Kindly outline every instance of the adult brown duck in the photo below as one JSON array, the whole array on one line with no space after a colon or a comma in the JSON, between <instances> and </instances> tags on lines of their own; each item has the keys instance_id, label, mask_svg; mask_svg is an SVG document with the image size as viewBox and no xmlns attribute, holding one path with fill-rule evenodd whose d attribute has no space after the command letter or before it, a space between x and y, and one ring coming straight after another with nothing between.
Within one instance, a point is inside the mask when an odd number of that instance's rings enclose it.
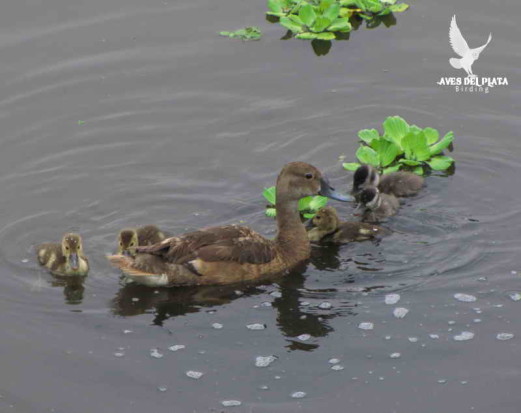
<instances>
[{"instance_id":1,"label":"adult brown duck","mask_svg":"<svg viewBox=\"0 0 521 413\"><path fill-rule=\"evenodd\" d=\"M277 179L276 188L276 204L278 233L274 240L267 239L247 227L232 225L208 228L175 237L168 238L161 242L147 247L137 247L137 257L118 255L107 256L111 263L120 269L130 278L138 283L149 286L175 286L225 284L258 280L281 274L285 274L309 259L311 249L306 230L298 210L298 202L301 198L318 194L343 201L350 201L350 196L337 194L319 170L313 166L303 162L293 162L284 166Z\"/></svg>"}]
</instances>

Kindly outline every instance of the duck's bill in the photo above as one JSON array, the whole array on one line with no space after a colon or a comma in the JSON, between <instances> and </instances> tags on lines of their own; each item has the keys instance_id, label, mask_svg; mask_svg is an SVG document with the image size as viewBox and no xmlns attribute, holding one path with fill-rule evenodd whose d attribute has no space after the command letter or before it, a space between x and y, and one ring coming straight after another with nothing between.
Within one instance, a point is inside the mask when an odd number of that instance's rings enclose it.
<instances>
[{"instance_id":1,"label":"duck's bill","mask_svg":"<svg viewBox=\"0 0 521 413\"><path fill-rule=\"evenodd\" d=\"M79 267L79 258L77 253L72 253L69 258L70 266L73 270L77 270Z\"/></svg>"},{"instance_id":2,"label":"duck's bill","mask_svg":"<svg viewBox=\"0 0 521 413\"><path fill-rule=\"evenodd\" d=\"M335 190L329 183L328 178L322 177L320 182L321 186L319 193L319 195L328 197L329 198L344 202L349 202L354 200L354 197L348 194L343 194Z\"/></svg>"},{"instance_id":3,"label":"duck's bill","mask_svg":"<svg viewBox=\"0 0 521 413\"><path fill-rule=\"evenodd\" d=\"M304 223L307 230L309 230L313 228L314 228L313 219L310 219L308 220Z\"/></svg>"}]
</instances>

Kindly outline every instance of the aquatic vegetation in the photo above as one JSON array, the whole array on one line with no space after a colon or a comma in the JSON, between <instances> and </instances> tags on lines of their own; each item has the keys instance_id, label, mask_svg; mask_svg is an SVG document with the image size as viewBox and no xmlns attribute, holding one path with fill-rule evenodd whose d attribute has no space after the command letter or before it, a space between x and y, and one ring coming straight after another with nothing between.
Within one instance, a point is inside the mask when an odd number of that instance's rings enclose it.
<instances>
[{"instance_id":1,"label":"aquatic vegetation","mask_svg":"<svg viewBox=\"0 0 521 413\"><path fill-rule=\"evenodd\" d=\"M404 3L396 4L397 0L268 0L267 5L269 10L266 15L277 17L280 24L291 32L296 38L314 40L330 40L346 38L342 34L349 33L352 29L350 18L354 16L358 16L366 20L371 20L377 17L388 15L394 12L404 12L409 6Z\"/></svg>"},{"instance_id":2,"label":"aquatic vegetation","mask_svg":"<svg viewBox=\"0 0 521 413\"><path fill-rule=\"evenodd\" d=\"M262 36L262 32L258 27L254 26L250 26L234 31L221 31L219 34L222 36L233 38L239 38L245 41L254 40L259 40Z\"/></svg>"},{"instance_id":3,"label":"aquatic vegetation","mask_svg":"<svg viewBox=\"0 0 521 413\"><path fill-rule=\"evenodd\" d=\"M316 212L327 204L329 198L322 196L318 195L302 198L299 202L298 207L301 214L305 219L309 219L313 218ZM265 212L268 217L275 217L276 215L275 205L276 201L276 193L275 186L264 189L263 194L264 198L269 202Z\"/></svg>"},{"instance_id":4,"label":"aquatic vegetation","mask_svg":"<svg viewBox=\"0 0 521 413\"><path fill-rule=\"evenodd\" d=\"M344 163L343 168L353 171L359 167L361 163L371 165L384 174L393 172L403 169L409 170L419 175L423 175L427 170L444 171L451 167L454 162L453 158L443 155L443 151L450 147L454 139L453 131L447 132L441 140L438 130L428 127L423 129L415 125L410 125L402 118L398 116L390 116L382 124L384 131L382 135L375 129L363 129L357 133L362 142L356 153L359 163Z\"/></svg>"}]
</instances>

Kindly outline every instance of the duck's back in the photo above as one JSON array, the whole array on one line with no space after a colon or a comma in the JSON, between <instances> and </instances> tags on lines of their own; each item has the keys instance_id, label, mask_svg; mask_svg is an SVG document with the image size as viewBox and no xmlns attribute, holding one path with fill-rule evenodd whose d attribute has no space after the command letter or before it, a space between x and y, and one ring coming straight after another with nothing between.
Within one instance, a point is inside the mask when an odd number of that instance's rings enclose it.
<instances>
[{"instance_id":1,"label":"duck's back","mask_svg":"<svg viewBox=\"0 0 521 413\"><path fill-rule=\"evenodd\" d=\"M57 243L45 243L37 246L36 249L38 261L39 263L47 268L52 272L58 271L62 268L65 263L65 258L62 253L61 244Z\"/></svg>"},{"instance_id":2,"label":"duck's back","mask_svg":"<svg viewBox=\"0 0 521 413\"><path fill-rule=\"evenodd\" d=\"M213 227L169 238L149 247L140 247L136 250L141 253L147 253L160 256L169 262L182 265L197 258L207 262L230 261L239 263L262 264L267 263L274 259L275 255L274 243L249 228L235 225Z\"/></svg>"},{"instance_id":3,"label":"duck's back","mask_svg":"<svg viewBox=\"0 0 521 413\"><path fill-rule=\"evenodd\" d=\"M147 225L137 229L138 241L138 246L143 246L152 245L162 241L165 239L165 235L157 226L153 225Z\"/></svg>"},{"instance_id":4,"label":"duck's back","mask_svg":"<svg viewBox=\"0 0 521 413\"><path fill-rule=\"evenodd\" d=\"M382 193L394 195L398 197L406 197L414 195L418 193L424 185L424 178L413 173L409 172L398 171L390 174L381 176L378 188Z\"/></svg>"}]
</instances>

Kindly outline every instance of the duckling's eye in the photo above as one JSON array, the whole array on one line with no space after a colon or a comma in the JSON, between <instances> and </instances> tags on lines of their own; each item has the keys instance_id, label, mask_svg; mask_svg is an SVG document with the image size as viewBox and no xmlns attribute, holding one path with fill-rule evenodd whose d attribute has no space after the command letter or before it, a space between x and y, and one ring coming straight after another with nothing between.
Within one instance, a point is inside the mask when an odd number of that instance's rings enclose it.
<instances>
[{"instance_id":1,"label":"duckling's eye","mask_svg":"<svg viewBox=\"0 0 521 413\"><path fill-rule=\"evenodd\" d=\"M306 179L311 179L313 178L313 174L311 173L306 173L305 175Z\"/></svg>"},{"instance_id":2,"label":"duckling's eye","mask_svg":"<svg viewBox=\"0 0 521 413\"><path fill-rule=\"evenodd\" d=\"M65 246L65 249L68 250L70 249L69 246Z\"/></svg>"},{"instance_id":3,"label":"duckling's eye","mask_svg":"<svg viewBox=\"0 0 521 413\"><path fill-rule=\"evenodd\" d=\"M119 244L122 248L123 244L122 241L121 243L120 241Z\"/></svg>"},{"instance_id":4,"label":"duckling's eye","mask_svg":"<svg viewBox=\"0 0 521 413\"><path fill-rule=\"evenodd\" d=\"M131 242L130 245L130 247L134 247L135 246L135 242Z\"/></svg>"},{"instance_id":5,"label":"duckling's eye","mask_svg":"<svg viewBox=\"0 0 521 413\"><path fill-rule=\"evenodd\" d=\"M318 220L322 219L321 218L321 217L317 215L316 218Z\"/></svg>"}]
</instances>

